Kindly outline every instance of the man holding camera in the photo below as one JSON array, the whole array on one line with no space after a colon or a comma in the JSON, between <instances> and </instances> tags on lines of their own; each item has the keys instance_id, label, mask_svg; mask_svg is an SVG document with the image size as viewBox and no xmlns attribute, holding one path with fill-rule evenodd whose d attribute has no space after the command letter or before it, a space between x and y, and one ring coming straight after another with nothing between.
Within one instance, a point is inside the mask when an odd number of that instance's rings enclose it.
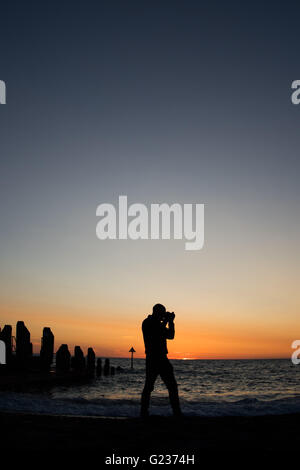
<instances>
[{"instance_id":1,"label":"man holding camera","mask_svg":"<svg viewBox=\"0 0 300 470\"><path fill-rule=\"evenodd\" d=\"M174 339L175 334L174 323L175 313L166 312L166 308L160 304L156 304L153 308L153 313L143 321L142 328L145 346L146 360L146 379L144 388L142 393L141 406L141 417L148 417L148 411L150 400L150 395L154 388L155 379L160 375L168 390L171 405L175 416L181 416L177 384L174 375L173 368L167 357L168 352L166 342L167 339Z\"/></svg>"}]
</instances>

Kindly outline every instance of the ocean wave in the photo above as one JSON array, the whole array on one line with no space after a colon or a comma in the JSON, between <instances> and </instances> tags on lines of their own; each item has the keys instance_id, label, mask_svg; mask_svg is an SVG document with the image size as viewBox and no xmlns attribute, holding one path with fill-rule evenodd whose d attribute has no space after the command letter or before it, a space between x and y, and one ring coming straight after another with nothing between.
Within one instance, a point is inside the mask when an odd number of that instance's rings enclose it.
<instances>
[{"instance_id":1,"label":"ocean wave","mask_svg":"<svg viewBox=\"0 0 300 470\"><path fill-rule=\"evenodd\" d=\"M94 416L117 417L137 417L139 414L139 399L117 399L99 398L92 400L84 398L52 398L49 396L25 393L3 392L0 395L0 411L40 413L59 415ZM248 397L245 398L237 397L235 401L218 400L201 400L195 401L181 400L183 413L188 416L254 416L272 414L279 414L300 413L300 399L297 395L296 397L283 398L269 401ZM155 397L152 401L151 413L155 415L161 415L166 416L171 414L168 398Z\"/></svg>"}]
</instances>

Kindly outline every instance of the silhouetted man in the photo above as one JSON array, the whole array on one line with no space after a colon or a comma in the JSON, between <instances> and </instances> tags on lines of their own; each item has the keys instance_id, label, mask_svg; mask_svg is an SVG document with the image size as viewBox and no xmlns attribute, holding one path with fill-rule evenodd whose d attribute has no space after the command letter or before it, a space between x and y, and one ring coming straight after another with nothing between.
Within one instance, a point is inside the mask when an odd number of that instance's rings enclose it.
<instances>
[{"instance_id":1,"label":"silhouetted man","mask_svg":"<svg viewBox=\"0 0 300 470\"><path fill-rule=\"evenodd\" d=\"M153 308L153 313L143 321L142 328L145 346L146 360L146 379L144 388L142 393L141 408L141 417L147 417L150 400L150 395L154 388L155 380L159 374L168 389L170 401L174 415L181 416L177 384L174 375L173 368L167 357L168 352L166 342L167 339L173 339L175 335L174 322L175 314L167 312L164 306L160 304L156 304Z\"/></svg>"}]
</instances>

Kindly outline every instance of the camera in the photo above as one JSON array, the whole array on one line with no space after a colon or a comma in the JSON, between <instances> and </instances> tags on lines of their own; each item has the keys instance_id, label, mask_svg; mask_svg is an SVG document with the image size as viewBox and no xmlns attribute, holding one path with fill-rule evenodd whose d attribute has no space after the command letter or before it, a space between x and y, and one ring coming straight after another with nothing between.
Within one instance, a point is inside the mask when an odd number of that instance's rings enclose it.
<instances>
[{"instance_id":1,"label":"camera","mask_svg":"<svg viewBox=\"0 0 300 470\"><path fill-rule=\"evenodd\" d=\"M163 316L163 320L166 321L173 321L175 317L175 316L174 312L165 312Z\"/></svg>"}]
</instances>

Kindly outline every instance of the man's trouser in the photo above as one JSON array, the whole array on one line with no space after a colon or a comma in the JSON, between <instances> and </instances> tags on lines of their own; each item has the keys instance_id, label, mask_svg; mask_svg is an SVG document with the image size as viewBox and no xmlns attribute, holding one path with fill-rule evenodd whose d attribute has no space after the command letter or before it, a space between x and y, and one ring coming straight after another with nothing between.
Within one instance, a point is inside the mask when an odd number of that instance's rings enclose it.
<instances>
[{"instance_id":1,"label":"man's trouser","mask_svg":"<svg viewBox=\"0 0 300 470\"><path fill-rule=\"evenodd\" d=\"M148 413L148 410L150 402L150 395L154 388L154 384L158 375L159 375L165 384L168 390L169 394L170 401L173 411L174 415L180 415L181 413L178 394L178 390L177 383L174 376L173 367L166 356L154 356L146 355L146 379L144 388L142 393L141 406L141 415L145 417Z\"/></svg>"}]
</instances>

